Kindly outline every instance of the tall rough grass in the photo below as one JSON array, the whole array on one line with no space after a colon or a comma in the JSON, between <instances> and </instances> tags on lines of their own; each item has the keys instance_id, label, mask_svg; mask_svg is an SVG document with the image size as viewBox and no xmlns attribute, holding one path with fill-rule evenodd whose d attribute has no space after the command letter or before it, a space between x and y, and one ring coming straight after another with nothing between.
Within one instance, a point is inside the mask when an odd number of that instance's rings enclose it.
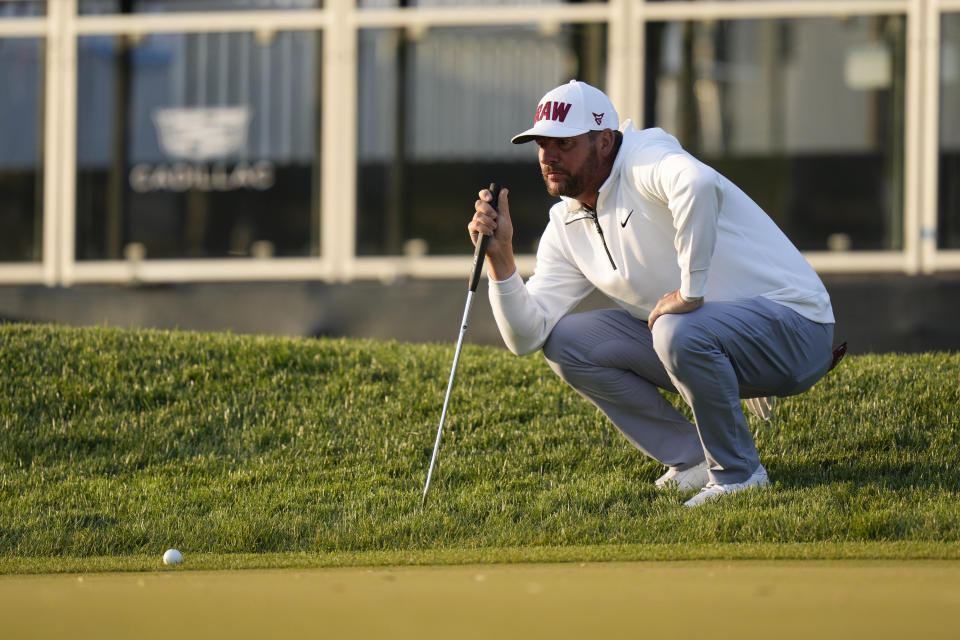
<instances>
[{"instance_id":1,"label":"tall rough grass","mask_svg":"<svg viewBox=\"0 0 960 640\"><path fill-rule=\"evenodd\" d=\"M773 483L769 490L747 492L692 510L681 507L684 494L657 491L651 483L664 469L638 452L593 408L553 376L540 355L518 359L502 349L467 345L462 356L431 493L422 511L420 500L454 347L340 339L303 339L10 324L0 327L0 556L49 557L135 556L173 546L196 553L409 551L595 545L927 542L960 542L960 357L957 353L895 354L851 357L808 393L781 401L773 424L751 420L761 456Z\"/></svg>"}]
</instances>

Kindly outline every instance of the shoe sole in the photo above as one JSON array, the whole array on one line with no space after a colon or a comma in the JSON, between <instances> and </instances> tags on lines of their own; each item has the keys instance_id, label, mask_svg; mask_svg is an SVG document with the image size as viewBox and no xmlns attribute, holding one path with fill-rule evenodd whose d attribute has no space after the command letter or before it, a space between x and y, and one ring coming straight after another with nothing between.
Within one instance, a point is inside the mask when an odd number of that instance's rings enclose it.
<instances>
[{"instance_id":1,"label":"shoe sole","mask_svg":"<svg viewBox=\"0 0 960 640\"><path fill-rule=\"evenodd\" d=\"M719 493L706 497L700 501L694 502L700 495L700 493L684 503L684 506L691 507L695 507L722 497L739 493L753 489L759 489L768 488L770 484L768 476L763 481L740 488Z\"/></svg>"}]
</instances>

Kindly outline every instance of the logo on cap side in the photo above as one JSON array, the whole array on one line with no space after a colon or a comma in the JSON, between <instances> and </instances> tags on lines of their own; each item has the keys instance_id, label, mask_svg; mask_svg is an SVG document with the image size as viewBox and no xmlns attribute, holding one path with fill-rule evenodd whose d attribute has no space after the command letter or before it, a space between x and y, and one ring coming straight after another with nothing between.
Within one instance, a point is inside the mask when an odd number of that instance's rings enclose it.
<instances>
[{"instance_id":1,"label":"logo on cap side","mask_svg":"<svg viewBox=\"0 0 960 640\"><path fill-rule=\"evenodd\" d=\"M597 125L599 125L603 122L604 113L599 113L592 112L592 114L594 118Z\"/></svg>"},{"instance_id":2,"label":"logo on cap side","mask_svg":"<svg viewBox=\"0 0 960 640\"><path fill-rule=\"evenodd\" d=\"M572 105L567 103L553 101L549 101L537 106L535 122L547 119L555 121L564 122L569 112Z\"/></svg>"}]
</instances>

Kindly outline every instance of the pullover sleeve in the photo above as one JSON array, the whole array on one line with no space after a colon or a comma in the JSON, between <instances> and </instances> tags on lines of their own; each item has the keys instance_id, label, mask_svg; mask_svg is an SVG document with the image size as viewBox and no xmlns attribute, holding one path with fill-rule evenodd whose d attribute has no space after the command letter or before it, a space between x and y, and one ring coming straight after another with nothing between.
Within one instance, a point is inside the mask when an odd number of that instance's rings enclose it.
<instances>
[{"instance_id":1,"label":"pullover sleeve","mask_svg":"<svg viewBox=\"0 0 960 640\"><path fill-rule=\"evenodd\" d=\"M722 206L723 192L720 176L715 170L701 163L685 152L667 154L653 165L639 165L635 170L634 176L639 188L664 203L669 210L675 232L674 245L677 252L681 278L680 294L687 298L704 296L707 289L708 272L716 243L719 213Z\"/></svg>"},{"instance_id":2,"label":"pullover sleeve","mask_svg":"<svg viewBox=\"0 0 960 640\"><path fill-rule=\"evenodd\" d=\"M517 355L525 355L540 350L559 319L592 291L594 287L575 266L566 259L561 250L552 225L548 225L538 247L536 271L525 284L517 271L504 281L490 280L488 286L491 308L504 342L509 350Z\"/></svg>"}]
</instances>

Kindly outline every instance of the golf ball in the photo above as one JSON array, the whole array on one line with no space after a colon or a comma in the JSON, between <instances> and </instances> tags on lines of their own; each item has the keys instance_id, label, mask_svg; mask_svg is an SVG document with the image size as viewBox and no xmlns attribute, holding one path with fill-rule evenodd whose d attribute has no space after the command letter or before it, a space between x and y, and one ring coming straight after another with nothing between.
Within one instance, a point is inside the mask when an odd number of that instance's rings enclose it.
<instances>
[{"instance_id":1,"label":"golf ball","mask_svg":"<svg viewBox=\"0 0 960 640\"><path fill-rule=\"evenodd\" d=\"M182 554L176 549L171 548L166 551L163 555L163 562L168 565L179 564L182 562Z\"/></svg>"}]
</instances>

